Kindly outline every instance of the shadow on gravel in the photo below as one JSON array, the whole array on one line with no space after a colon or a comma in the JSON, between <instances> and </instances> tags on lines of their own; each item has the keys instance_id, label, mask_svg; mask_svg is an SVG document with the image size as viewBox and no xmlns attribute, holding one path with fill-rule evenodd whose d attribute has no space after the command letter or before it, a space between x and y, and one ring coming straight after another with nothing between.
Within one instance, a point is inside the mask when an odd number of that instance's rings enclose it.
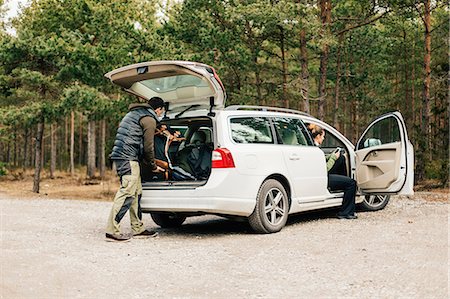
<instances>
[{"instance_id":1,"label":"shadow on gravel","mask_svg":"<svg viewBox=\"0 0 450 299\"><path fill-rule=\"evenodd\" d=\"M165 235L169 236L174 235L184 235L188 236L193 235L197 236L200 235L217 236L235 234L253 234L252 230L248 223L244 221L239 221L231 220L226 218L218 217L211 218L207 216L195 217L191 219L187 218L189 222L184 224L180 227L176 228L159 228L158 231L161 235Z\"/></svg>"},{"instance_id":2,"label":"shadow on gravel","mask_svg":"<svg viewBox=\"0 0 450 299\"><path fill-rule=\"evenodd\" d=\"M328 209L305 212L291 215L290 214L286 225L288 226L289 225L301 223L315 221L319 220L324 219L336 218L336 214L338 210L339 209L331 208L333 209Z\"/></svg>"},{"instance_id":3,"label":"shadow on gravel","mask_svg":"<svg viewBox=\"0 0 450 299\"><path fill-rule=\"evenodd\" d=\"M177 228L158 228L158 232L162 235L170 236L179 235L191 236L193 235L197 236L201 235L208 236L215 236L230 235L234 234L238 235L251 234L256 234L245 219L239 220L232 220L216 216L201 216L188 219L188 222ZM326 209L328 210L313 211L290 215L287 222L286 227L289 227L290 225L304 223L324 219L335 218L337 210L335 209Z\"/></svg>"}]
</instances>

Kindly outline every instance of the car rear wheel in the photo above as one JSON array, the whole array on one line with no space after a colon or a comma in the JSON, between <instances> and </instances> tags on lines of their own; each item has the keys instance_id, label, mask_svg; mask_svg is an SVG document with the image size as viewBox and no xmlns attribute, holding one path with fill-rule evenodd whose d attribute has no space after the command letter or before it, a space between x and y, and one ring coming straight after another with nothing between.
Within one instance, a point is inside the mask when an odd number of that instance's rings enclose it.
<instances>
[{"instance_id":1,"label":"car rear wheel","mask_svg":"<svg viewBox=\"0 0 450 299\"><path fill-rule=\"evenodd\" d=\"M178 227L182 225L186 218L187 217L177 214L173 213L169 213L151 212L151 217L156 224L163 228L171 228Z\"/></svg>"},{"instance_id":2,"label":"car rear wheel","mask_svg":"<svg viewBox=\"0 0 450 299\"><path fill-rule=\"evenodd\" d=\"M262 184L258 193L255 208L253 212L249 217L249 224L257 233L272 233L280 231L285 225L287 220L289 209L288 196L282 184L276 180L270 179Z\"/></svg>"},{"instance_id":3,"label":"car rear wheel","mask_svg":"<svg viewBox=\"0 0 450 299\"><path fill-rule=\"evenodd\" d=\"M364 201L360 203L360 206L363 210L368 211L377 211L383 209L388 203L390 199L390 195L367 195L364 197Z\"/></svg>"}]
</instances>

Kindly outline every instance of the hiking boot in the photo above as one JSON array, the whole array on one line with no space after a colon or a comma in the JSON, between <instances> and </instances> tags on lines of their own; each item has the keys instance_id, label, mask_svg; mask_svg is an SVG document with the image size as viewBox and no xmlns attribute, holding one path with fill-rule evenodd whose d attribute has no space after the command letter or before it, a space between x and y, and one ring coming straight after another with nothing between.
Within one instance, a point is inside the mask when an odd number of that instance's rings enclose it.
<instances>
[{"instance_id":1,"label":"hiking boot","mask_svg":"<svg viewBox=\"0 0 450 299\"><path fill-rule=\"evenodd\" d=\"M147 230L147 229L142 232L137 234L134 234L133 238L134 237L156 237L158 234L158 232L151 230Z\"/></svg>"},{"instance_id":2,"label":"hiking boot","mask_svg":"<svg viewBox=\"0 0 450 299\"><path fill-rule=\"evenodd\" d=\"M337 215L336 217L339 219L347 219L351 220L356 219L358 218L356 214L352 214L354 215Z\"/></svg>"},{"instance_id":3,"label":"hiking boot","mask_svg":"<svg viewBox=\"0 0 450 299\"><path fill-rule=\"evenodd\" d=\"M124 242L129 241L130 238L128 236L113 234L106 233L105 236L107 240L107 241L111 241Z\"/></svg>"}]
</instances>

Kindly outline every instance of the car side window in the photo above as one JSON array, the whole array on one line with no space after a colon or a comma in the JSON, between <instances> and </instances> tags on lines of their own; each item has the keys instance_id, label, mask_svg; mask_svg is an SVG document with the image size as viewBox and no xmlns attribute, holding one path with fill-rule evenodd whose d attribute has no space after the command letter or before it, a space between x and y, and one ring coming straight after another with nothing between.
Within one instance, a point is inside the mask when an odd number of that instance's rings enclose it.
<instances>
[{"instance_id":1,"label":"car side window","mask_svg":"<svg viewBox=\"0 0 450 299\"><path fill-rule=\"evenodd\" d=\"M301 121L297 119L285 118L274 118L274 123L277 133L278 137L282 144L291 145L308 145L308 138L305 131L304 127Z\"/></svg>"},{"instance_id":2,"label":"car side window","mask_svg":"<svg viewBox=\"0 0 450 299\"><path fill-rule=\"evenodd\" d=\"M345 147L344 143L330 132L327 130L325 130L325 138L322 144L322 147L325 148L331 148L335 149L337 147L345 148Z\"/></svg>"},{"instance_id":3,"label":"car side window","mask_svg":"<svg viewBox=\"0 0 450 299\"><path fill-rule=\"evenodd\" d=\"M230 121L231 132L231 136L234 142L239 143L273 143L274 139L272 133L269 120L267 118L257 117L244 117L242 118L232 118Z\"/></svg>"},{"instance_id":4,"label":"car side window","mask_svg":"<svg viewBox=\"0 0 450 299\"><path fill-rule=\"evenodd\" d=\"M322 150L323 150L328 153L329 151L326 149L334 150L338 147L344 148L345 149L346 147L344 143L337 137L335 135L325 128L323 128L325 132L325 139L324 139L322 144L321 145ZM312 138L311 134L308 131L309 136ZM306 123L306 126L310 125L308 124L310 123Z\"/></svg>"},{"instance_id":5,"label":"car side window","mask_svg":"<svg viewBox=\"0 0 450 299\"><path fill-rule=\"evenodd\" d=\"M379 145L397 142L401 142L400 132L398 122L394 117L388 117L377 122L372 126L368 130L361 139L361 141L358 145L358 149L366 148Z\"/></svg>"}]
</instances>

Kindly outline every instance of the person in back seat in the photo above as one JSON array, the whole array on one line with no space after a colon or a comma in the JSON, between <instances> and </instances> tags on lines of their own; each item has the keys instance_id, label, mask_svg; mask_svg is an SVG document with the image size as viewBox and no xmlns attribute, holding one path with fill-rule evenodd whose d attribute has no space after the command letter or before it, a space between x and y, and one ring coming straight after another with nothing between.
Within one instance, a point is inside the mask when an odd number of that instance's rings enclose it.
<instances>
[{"instance_id":1,"label":"person in back seat","mask_svg":"<svg viewBox=\"0 0 450 299\"><path fill-rule=\"evenodd\" d=\"M328 186L332 191L337 191L344 190L344 195L342 205L340 210L337 215L337 218L342 219L356 219L357 217L355 213L355 202L356 190L357 186L356 181L346 176L334 174L329 173L330 169L334 166L335 161L340 157L340 152L334 152L327 158ZM310 133L316 146L320 146L323 142L325 137L325 130L318 126L311 123L308 127Z\"/></svg>"}]
</instances>

